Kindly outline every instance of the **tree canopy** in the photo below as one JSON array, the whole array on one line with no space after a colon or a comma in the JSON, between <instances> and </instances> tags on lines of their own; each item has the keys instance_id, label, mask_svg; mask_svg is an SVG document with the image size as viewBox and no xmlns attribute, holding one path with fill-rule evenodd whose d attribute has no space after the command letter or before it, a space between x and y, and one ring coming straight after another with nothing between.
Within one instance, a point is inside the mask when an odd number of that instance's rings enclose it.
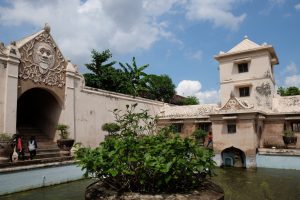
<instances>
[{"instance_id":1,"label":"tree canopy","mask_svg":"<svg viewBox=\"0 0 300 200\"><path fill-rule=\"evenodd\" d=\"M287 96L300 95L300 91L299 88L298 88L294 86L286 88L282 87L279 87L277 91L277 93L281 96Z\"/></svg>"},{"instance_id":2,"label":"tree canopy","mask_svg":"<svg viewBox=\"0 0 300 200\"><path fill-rule=\"evenodd\" d=\"M86 64L87 69L89 69L91 73L85 73L84 75L86 86L92 87L125 94L163 101L169 103L175 93L175 87L170 77L166 75L156 75L152 74L148 75L144 71L149 65L147 64L138 66L135 57L132 58L132 62L131 64L119 62L120 68L115 68L114 65L118 62L114 61L108 61L113 57L109 49L102 52L99 52L95 50L92 50L91 55L92 59L90 64Z\"/></svg>"},{"instance_id":3,"label":"tree canopy","mask_svg":"<svg viewBox=\"0 0 300 200\"><path fill-rule=\"evenodd\" d=\"M193 96L189 96L177 102L178 105L198 105L200 103L197 97Z\"/></svg>"}]
</instances>

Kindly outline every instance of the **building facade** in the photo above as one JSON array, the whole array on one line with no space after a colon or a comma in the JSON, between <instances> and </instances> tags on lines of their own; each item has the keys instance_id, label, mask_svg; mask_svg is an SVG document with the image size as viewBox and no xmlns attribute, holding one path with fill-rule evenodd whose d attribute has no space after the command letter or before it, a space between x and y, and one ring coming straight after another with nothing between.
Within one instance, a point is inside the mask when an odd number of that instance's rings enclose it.
<instances>
[{"instance_id":1,"label":"building facade","mask_svg":"<svg viewBox=\"0 0 300 200\"><path fill-rule=\"evenodd\" d=\"M249 168L256 167L256 158L260 150L266 147L271 148L282 149L287 148L282 139L284 131L291 130L298 138L298 142L300 135L300 96L282 97L276 94L274 72L273 67L279 62L273 46L265 44L259 45L245 37L242 41L227 52L221 52L214 58L219 62L220 82L220 93L221 101L219 105L204 105L184 106L180 107L176 106L166 106L162 108L162 112L160 124L173 124L177 126L183 136L189 136L194 130L200 128L213 133L213 148L215 155L215 160L219 166L224 165ZM300 148L299 141L294 148Z\"/></svg>"},{"instance_id":2,"label":"building facade","mask_svg":"<svg viewBox=\"0 0 300 200\"><path fill-rule=\"evenodd\" d=\"M281 97L276 94L274 72L273 67L279 62L273 46L265 44L259 45L246 38L230 50L226 52L220 52L215 58L219 63L221 104L209 104L186 106L180 106L168 105L158 101L149 100L87 87L85 86L83 76L77 72L77 67L65 58L50 34L50 28L47 24L41 31L5 46L0 42L0 133L16 134L14 133L26 134L26 130L35 130L50 141L55 141L57 138L56 127L58 123L67 124L70 128L71 137L84 145L94 147L104 140L105 134L100 127L105 123L113 121L115 116L110 112L116 108L123 109L129 104L138 103L138 108L145 109L152 115L160 115L159 125L164 126L172 124L184 137L190 136L195 129L202 129L213 134L213 148L215 155L215 160L218 165L229 165L239 167L256 167L256 159L259 151L264 147L285 148L282 137L284 131L289 130L295 133L298 138L298 142L294 148L300 148L300 96Z\"/></svg>"}]
</instances>

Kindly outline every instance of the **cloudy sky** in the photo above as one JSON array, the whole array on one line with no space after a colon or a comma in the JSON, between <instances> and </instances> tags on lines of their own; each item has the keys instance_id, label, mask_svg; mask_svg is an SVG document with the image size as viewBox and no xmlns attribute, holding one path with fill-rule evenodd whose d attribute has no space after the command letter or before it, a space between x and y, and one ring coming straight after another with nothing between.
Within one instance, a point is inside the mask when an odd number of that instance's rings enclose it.
<instances>
[{"instance_id":1,"label":"cloudy sky","mask_svg":"<svg viewBox=\"0 0 300 200\"><path fill-rule=\"evenodd\" d=\"M177 88L177 93L185 96L195 95L199 98L201 103L214 103L218 102L219 81L218 64L212 57L222 51L227 51L241 41L245 35L258 44L267 43L273 45L277 53L280 63L275 69L277 86L289 86L294 85L300 87L300 1L294 0L50 0L0 0L0 40L6 44L36 32L43 28L46 21L51 27L51 32L58 45L65 57L79 66L81 72L86 72L84 64L89 62L91 49L101 50L110 49L113 54L113 59L122 62L131 62L131 58L135 55L138 65L150 64L146 72L157 74L168 74L173 80Z\"/></svg>"}]
</instances>

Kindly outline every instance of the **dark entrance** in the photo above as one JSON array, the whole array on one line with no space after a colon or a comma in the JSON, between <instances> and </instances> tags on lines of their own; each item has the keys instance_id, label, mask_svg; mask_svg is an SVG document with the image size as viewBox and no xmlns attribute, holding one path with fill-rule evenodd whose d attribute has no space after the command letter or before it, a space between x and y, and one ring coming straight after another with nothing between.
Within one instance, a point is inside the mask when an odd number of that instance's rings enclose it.
<instances>
[{"instance_id":1,"label":"dark entrance","mask_svg":"<svg viewBox=\"0 0 300 200\"><path fill-rule=\"evenodd\" d=\"M53 139L55 134L56 128L59 118L62 109L57 100L53 95L44 89L35 88L27 91L19 97L18 101L17 110L17 130L23 135L29 134L32 135L41 135L45 136L50 139Z\"/></svg>"},{"instance_id":2,"label":"dark entrance","mask_svg":"<svg viewBox=\"0 0 300 200\"><path fill-rule=\"evenodd\" d=\"M246 160L244 152L239 149L238 149L234 147L229 147L231 148L224 149L221 154L223 163L223 166L240 167L246 167L246 163L245 162Z\"/></svg>"}]
</instances>

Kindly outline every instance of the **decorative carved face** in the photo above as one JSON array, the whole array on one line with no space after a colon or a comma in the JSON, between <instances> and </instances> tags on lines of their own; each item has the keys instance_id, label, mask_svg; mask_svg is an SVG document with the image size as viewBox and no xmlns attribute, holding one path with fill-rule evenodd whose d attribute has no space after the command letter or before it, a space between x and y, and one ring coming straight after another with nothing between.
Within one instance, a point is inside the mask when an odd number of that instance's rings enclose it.
<instances>
[{"instance_id":1,"label":"decorative carved face","mask_svg":"<svg viewBox=\"0 0 300 200\"><path fill-rule=\"evenodd\" d=\"M43 74L47 73L49 69L53 67L55 59L54 58L54 51L53 47L46 43L42 42L39 42L35 44L34 49L33 59L35 63L39 65L39 70L41 74Z\"/></svg>"}]
</instances>

